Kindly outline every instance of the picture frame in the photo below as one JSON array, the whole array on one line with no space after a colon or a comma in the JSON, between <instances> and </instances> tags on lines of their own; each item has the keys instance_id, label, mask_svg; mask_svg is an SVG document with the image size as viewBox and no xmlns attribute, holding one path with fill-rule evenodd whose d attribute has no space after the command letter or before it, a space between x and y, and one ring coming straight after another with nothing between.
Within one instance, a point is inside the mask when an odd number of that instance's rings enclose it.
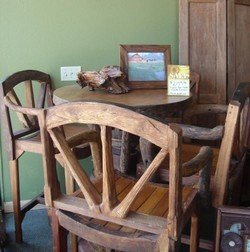
<instances>
[{"instance_id":1,"label":"picture frame","mask_svg":"<svg viewBox=\"0 0 250 252\"><path fill-rule=\"evenodd\" d=\"M167 65L171 63L171 45L120 45L120 64L121 70L125 73L126 77L126 81L127 86L131 89L153 89L157 88L159 89L163 88L167 89Z\"/></svg>"}]
</instances>

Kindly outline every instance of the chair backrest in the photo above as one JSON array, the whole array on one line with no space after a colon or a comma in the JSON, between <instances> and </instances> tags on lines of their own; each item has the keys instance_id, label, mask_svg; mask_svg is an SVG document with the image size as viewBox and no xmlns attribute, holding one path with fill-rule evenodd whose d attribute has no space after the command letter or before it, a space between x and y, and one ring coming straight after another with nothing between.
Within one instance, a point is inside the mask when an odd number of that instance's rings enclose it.
<instances>
[{"instance_id":1,"label":"chair backrest","mask_svg":"<svg viewBox=\"0 0 250 252\"><path fill-rule=\"evenodd\" d=\"M207 145L212 141L213 146L219 142L213 139L221 139L219 146L219 154L212 186L213 202L214 206L225 204L225 199L227 198L229 174L233 158L237 168L240 167L236 164L243 164L248 144L249 144L250 120L250 111L249 107L250 91L250 83L241 83L237 88L228 106L219 104L197 104L185 111L184 118L185 123L193 124L193 118L196 118L202 115L208 118L208 120L213 121L213 115L217 114L217 118L220 123L226 114L226 117L222 131L216 120L217 127L214 128L205 132L204 137L198 130L197 132L193 129L183 133L184 136L192 139L205 140ZM237 171L238 175L241 171Z\"/></svg>"},{"instance_id":2,"label":"chair backrest","mask_svg":"<svg viewBox=\"0 0 250 252\"><path fill-rule=\"evenodd\" d=\"M178 228L177 219L178 221L182 218L181 151L181 131L177 126L173 125L169 126L140 114L127 109L108 104L89 102L78 102L60 105L50 108L44 111L40 116L40 122L42 133L45 143L45 157L44 161L45 169L45 186L47 194L45 196L47 205L56 207L60 209L82 214L88 217L97 218L102 220L124 225L130 227L155 232L167 228L173 232ZM156 145L160 147L160 151L141 178L139 179L121 202L118 201L115 186L115 175L113 165L111 138L111 131L113 127L144 138ZM71 123L78 123L99 125L102 145L102 167L103 171L102 184L102 196L81 167L70 148L59 128L62 126ZM164 220L160 217L142 215L138 213L134 213L128 216L131 206L142 189L164 160L169 155L170 178L169 183L169 209L168 220ZM47 131L64 159L71 174L80 188L85 199L81 199L73 196L63 196L58 191L57 183L54 177L56 173L55 169L48 156L52 154L53 148L48 147L48 136ZM85 140L89 137L85 136Z\"/></svg>"},{"instance_id":3,"label":"chair backrest","mask_svg":"<svg viewBox=\"0 0 250 252\"><path fill-rule=\"evenodd\" d=\"M250 82L248 83L240 83L234 93L233 96L232 100L235 101L239 102L241 106L240 109L240 115L238 123L237 128L235 143L234 155L237 160L241 160L242 158L245 154L249 143L250 129Z\"/></svg>"},{"instance_id":4,"label":"chair backrest","mask_svg":"<svg viewBox=\"0 0 250 252\"><path fill-rule=\"evenodd\" d=\"M232 157L235 159L237 168L240 169L242 168L245 158L248 143L250 127L250 107L249 103L250 95L250 83L241 83L237 88L229 105L225 124L224 135L221 143L219 155L214 178L213 191L213 205L216 206L220 205L225 204L226 195L227 193L228 183L230 168ZM235 171L238 173L241 171Z\"/></svg>"},{"instance_id":5,"label":"chair backrest","mask_svg":"<svg viewBox=\"0 0 250 252\"><path fill-rule=\"evenodd\" d=\"M0 87L1 109L1 118L6 146L7 146L7 151L10 157L10 158L14 158L14 147L13 140L27 135L39 129L36 114L37 109L41 109L47 106L52 106L52 101L51 80L49 75L45 73L39 71L33 70L26 70L24 71L16 72L2 81ZM16 129L16 125L13 121L13 117L10 112L10 108L16 111L16 114L21 125L21 129Z\"/></svg>"},{"instance_id":6,"label":"chair backrest","mask_svg":"<svg viewBox=\"0 0 250 252\"><path fill-rule=\"evenodd\" d=\"M195 103L199 103L199 93L200 85L199 87L200 83L200 75L197 73L193 71L190 71L190 90L193 97L192 97L194 105Z\"/></svg>"}]
</instances>

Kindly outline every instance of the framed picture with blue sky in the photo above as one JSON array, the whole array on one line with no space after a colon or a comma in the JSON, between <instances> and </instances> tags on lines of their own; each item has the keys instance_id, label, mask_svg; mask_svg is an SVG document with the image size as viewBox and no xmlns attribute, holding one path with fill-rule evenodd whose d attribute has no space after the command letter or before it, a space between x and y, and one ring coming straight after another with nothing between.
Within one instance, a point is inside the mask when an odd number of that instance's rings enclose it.
<instances>
[{"instance_id":1,"label":"framed picture with blue sky","mask_svg":"<svg viewBox=\"0 0 250 252\"><path fill-rule=\"evenodd\" d=\"M159 88L167 88L167 65L171 63L171 45L120 45L120 66L122 70L126 75L127 80L127 84L130 89L136 89Z\"/></svg>"}]
</instances>

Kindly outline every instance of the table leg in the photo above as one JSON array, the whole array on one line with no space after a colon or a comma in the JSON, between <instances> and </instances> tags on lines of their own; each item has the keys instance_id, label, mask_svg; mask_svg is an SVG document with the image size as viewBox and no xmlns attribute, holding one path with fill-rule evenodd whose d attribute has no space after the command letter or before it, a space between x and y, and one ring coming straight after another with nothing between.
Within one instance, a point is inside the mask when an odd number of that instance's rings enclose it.
<instances>
[{"instance_id":1,"label":"table leg","mask_svg":"<svg viewBox=\"0 0 250 252\"><path fill-rule=\"evenodd\" d=\"M122 131L121 149L120 160L120 171L125 174L129 171L129 160L131 151L130 150L130 145L131 137L129 133L124 131Z\"/></svg>"}]
</instances>

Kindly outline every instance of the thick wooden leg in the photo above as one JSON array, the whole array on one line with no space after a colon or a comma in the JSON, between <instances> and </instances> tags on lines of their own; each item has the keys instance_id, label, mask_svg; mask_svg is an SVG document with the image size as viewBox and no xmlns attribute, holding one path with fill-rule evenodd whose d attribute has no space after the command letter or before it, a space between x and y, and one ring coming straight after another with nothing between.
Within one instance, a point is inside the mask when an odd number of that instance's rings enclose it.
<instances>
[{"instance_id":1,"label":"thick wooden leg","mask_svg":"<svg viewBox=\"0 0 250 252\"><path fill-rule=\"evenodd\" d=\"M22 241L22 226L21 228L22 220L22 216L20 206L20 190L19 177L19 173L18 160L11 160L10 162L9 160L10 176L11 188L12 192L13 208L14 213L15 231L16 241L17 243L21 243Z\"/></svg>"},{"instance_id":2,"label":"thick wooden leg","mask_svg":"<svg viewBox=\"0 0 250 252\"><path fill-rule=\"evenodd\" d=\"M66 190L66 194L69 195L73 193L75 188L74 187L74 179L69 173L67 169L66 168L64 169L65 173L65 182ZM69 251L76 252L78 251L78 249L77 236L73 234L70 234L70 246L71 250Z\"/></svg>"},{"instance_id":3,"label":"thick wooden leg","mask_svg":"<svg viewBox=\"0 0 250 252\"><path fill-rule=\"evenodd\" d=\"M162 235L159 239L159 240L156 246L155 252L170 252L179 251L180 243L180 239L177 241L174 240L169 238L168 236L164 235Z\"/></svg>"},{"instance_id":4,"label":"thick wooden leg","mask_svg":"<svg viewBox=\"0 0 250 252\"><path fill-rule=\"evenodd\" d=\"M191 219L191 227L190 244L190 252L194 252L198 251L199 245L199 221L198 212L197 210L192 214Z\"/></svg>"},{"instance_id":5,"label":"thick wooden leg","mask_svg":"<svg viewBox=\"0 0 250 252\"><path fill-rule=\"evenodd\" d=\"M129 133L124 131L122 131L121 149L120 160L120 171L125 174L128 172L129 168L129 163L130 149L130 143L131 137Z\"/></svg>"},{"instance_id":6,"label":"thick wooden leg","mask_svg":"<svg viewBox=\"0 0 250 252\"><path fill-rule=\"evenodd\" d=\"M51 215L52 225L53 244L53 251L56 252L67 252L67 231L61 226L60 225L56 214L56 210L54 209L50 209L52 210L49 210Z\"/></svg>"}]
</instances>

